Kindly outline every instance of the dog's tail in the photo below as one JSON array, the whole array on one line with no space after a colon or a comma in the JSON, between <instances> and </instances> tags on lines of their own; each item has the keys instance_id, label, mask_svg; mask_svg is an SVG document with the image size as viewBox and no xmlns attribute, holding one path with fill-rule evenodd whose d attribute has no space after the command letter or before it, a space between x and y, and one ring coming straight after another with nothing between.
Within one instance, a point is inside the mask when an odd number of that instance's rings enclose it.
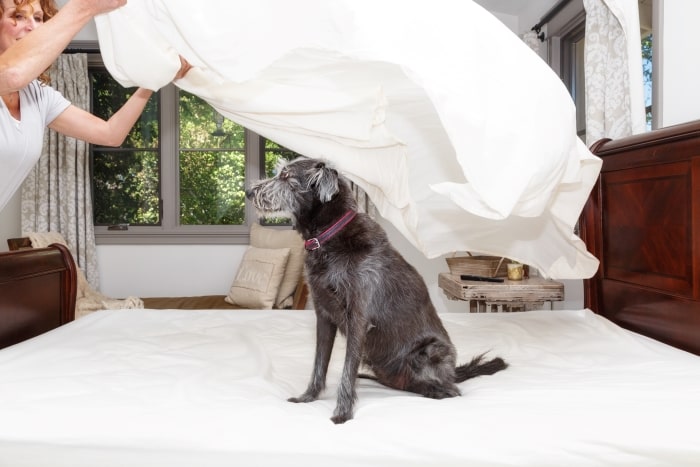
<instances>
[{"instance_id":1,"label":"dog's tail","mask_svg":"<svg viewBox=\"0 0 700 467\"><path fill-rule=\"evenodd\" d=\"M470 363L456 367L456 382L459 383L471 378L483 375L491 375L499 371L506 369L508 365L502 358L498 357L484 361L484 353L473 358Z\"/></svg>"}]
</instances>

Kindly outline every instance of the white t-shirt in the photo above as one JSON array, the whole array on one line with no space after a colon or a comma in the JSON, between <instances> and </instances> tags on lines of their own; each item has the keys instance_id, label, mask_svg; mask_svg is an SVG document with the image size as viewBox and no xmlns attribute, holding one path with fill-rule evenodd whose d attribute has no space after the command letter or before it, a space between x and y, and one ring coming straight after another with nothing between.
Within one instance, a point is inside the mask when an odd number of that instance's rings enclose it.
<instances>
[{"instance_id":1,"label":"white t-shirt","mask_svg":"<svg viewBox=\"0 0 700 467\"><path fill-rule=\"evenodd\" d=\"M20 97L20 103L21 121L16 120L10 113L1 98L0 101L0 212L14 194L40 157L42 149L44 129L59 115L70 106L70 102L57 91L49 86L42 86L40 82L36 80L19 91Z\"/></svg>"}]
</instances>

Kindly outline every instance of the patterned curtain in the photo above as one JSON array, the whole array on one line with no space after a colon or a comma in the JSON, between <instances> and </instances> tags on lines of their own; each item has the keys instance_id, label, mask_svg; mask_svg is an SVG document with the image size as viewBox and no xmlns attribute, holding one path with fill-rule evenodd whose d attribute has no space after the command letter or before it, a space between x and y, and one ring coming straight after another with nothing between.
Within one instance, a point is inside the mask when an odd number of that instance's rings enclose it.
<instances>
[{"instance_id":1,"label":"patterned curtain","mask_svg":"<svg viewBox=\"0 0 700 467\"><path fill-rule=\"evenodd\" d=\"M538 54L540 53L540 46L541 42L536 32L531 30L532 31L528 31L521 35L521 40L529 47Z\"/></svg>"},{"instance_id":2,"label":"patterned curtain","mask_svg":"<svg viewBox=\"0 0 700 467\"><path fill-rule=\"evenodd\" d=\"M604 137L613 139L646 131L645 120L641 55L641 40L639 22L638 0L584 0L584 7L586 11L586 24L584 53L586 108L586 142L588 146Z\"/></svg>"},{"instance_id":3,"label":"patterned curtain","mask_svg":"<svg viewBox=\"0 0 700 467\"><path fill-rule=\"evenodd\" d=\"M376 207L373 203L370 198L363 189L353 182L351 182L351 188L353 192L353 196L357 203L358 212L363 213L367 213L371 218L376 220L377 216L377 212Z\"/></svg>"},{"instance_id":4,"label":"patterned curtain","mask_svg":"<svg viewBox=\"0 0 700 467\"><path fill-rule=\"evenodd\" d=\"M58 232L63 235L79 267L83 270L90 285L96 289L99 285L93 223L88 144L62 135L47 129L44 134L42 156L21 187L21 228L25 235L30 232ZM89 86L86 54L62 54L51 68L50 73L52 86L78 107L89 110Z\"/></svg>"}]
</instances>

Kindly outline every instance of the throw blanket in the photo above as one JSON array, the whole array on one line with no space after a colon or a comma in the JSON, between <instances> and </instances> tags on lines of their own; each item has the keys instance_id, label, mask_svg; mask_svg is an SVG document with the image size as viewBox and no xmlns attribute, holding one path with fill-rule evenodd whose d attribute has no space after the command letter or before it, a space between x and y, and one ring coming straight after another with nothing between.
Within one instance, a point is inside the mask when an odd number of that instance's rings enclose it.
<instances>
[{"instance_id":1,"label":"throw blanket","mask_svg":"<svg viewBox=\"0 0 700 467\"><path fill-rule=\"evenodd\" d=\"M77 287L75 317L77 319L97 310L116 309L140 309L144 308L143 301L139 298L130 296L125 299L114 299L105 295L91 287L80 267L77 267ZM61 234L56 232L39 233L32 232L24 235L30 239L33 248L45 248L52 244L56 243L68 246L65 240Z\"/></svg>"},{"instance_id":2,"label":"throw blanket","mask_svg":"<svg viewBox=\"0 0 700 467\"><path fill-rule=\"evenodd\" d=\"M96 18L100 49L109 72L123 85L157 89L169 83L180 65L178 53L195 67L176 85L203 98L225 116L305 156L327 158L369 194L381 215L429 258L456 251L474 251L512 258L537 267L544 276L560 278L585 278L593 275L599 264L573 231L602 164L576 135L575 106L564 85L548 65L492 14L470 0L437 0L431 3L388 0L209 0L197 3L181 0L130 0L126 6Z\"/></svg>"}]
</instances>

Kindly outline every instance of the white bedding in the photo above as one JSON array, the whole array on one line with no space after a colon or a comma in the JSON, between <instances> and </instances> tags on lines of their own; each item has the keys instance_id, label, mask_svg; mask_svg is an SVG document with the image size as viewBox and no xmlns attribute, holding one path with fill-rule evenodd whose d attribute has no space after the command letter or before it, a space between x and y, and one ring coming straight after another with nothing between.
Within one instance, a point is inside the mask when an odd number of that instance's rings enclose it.
<instances>
[{"instance_id":1,"label":"white bedding","mask_svg":"<svg viewBox=\"0 0 700 467\"><path fill-rule=\"evenodd\" d=\"M0 351L0 465L16 467L205 466L408 466L412 465L647 466L700 466L700 443L695 425L700 418L700 358L626 331L587 310L489 314L441 314L463 361L487 350L504 357L511 365L505 372L461 383L462 397L437 401L383 387L372 380L359 380L355 418L341 426L330 421L341 362L343 339L339 340L329 374L328 388L320 401L295 405L284 400L304 390L310 373L314 343L314 316L312 311L188 311L125 310L97 312L37 338Z\"/></svg>"},{"instance_id":2,"label":"white bedding","mask_svg":"<svg viewBox=\"0 0 700 467\"><path fill-rule=\"evenodd\" d=\"M599 263L572 232L601 165L576 135L575 107L563 83L544 61L489 12L469 0L438 0L430 3L387 0L255 0L205 0L193 7L190 0L130 0L126 6L96 19L100 48L109 72L123 85L158 88L170 82L179 66L179 53L196 67L176 85L203 98L229 118L303 155L330 159L368 193L381 214L429 258L455 251L466 250L507 256L536 267L546 276L557 278L587 278L594 274Z\"/></svg>"}]
</instances>

